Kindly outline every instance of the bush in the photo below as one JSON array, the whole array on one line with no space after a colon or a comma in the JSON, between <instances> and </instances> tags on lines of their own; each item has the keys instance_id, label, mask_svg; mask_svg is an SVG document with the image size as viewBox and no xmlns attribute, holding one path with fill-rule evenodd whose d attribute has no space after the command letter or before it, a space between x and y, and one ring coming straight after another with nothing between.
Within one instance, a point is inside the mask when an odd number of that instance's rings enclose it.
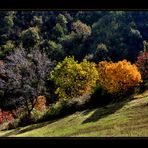
<instances>
[{"instance_id":1,"label":"bush","mask_svg":"<svg viewBox=\"0 0 148 148\"><path fill-rule=\"evenodd\" d=\"M14 121L13 115L8 111L3 111L3 113L0 109L0 130L4 130L9 129L9 125Z\"/></svg>"},{"instance_id":2,"label":"bush","mask_svg":"<svg viewBox=\"0 0 148 148\"><path fill-rule=\"evenodd\" d=\"M34 107L36 110L41 111L45 109L46 109L46 98L43 96L38 96L37 100Z\"/></svg>"},{"instance_id":3,"label":"bush","mask_svg":"<svg viewBox=\"0 0 148 148\"><path fill-rule=\"evenodd\" d=\"M138 68L140 71L142 78L144 81L144 82L148 81L148 52L142 52L142 54L141 52L139 56L138 56L136 64Z\"/></svg>"},{"instance_id":4,"label":"bush","mask_svg":"<svg viewBox=\"0 0 148 148\"><path fill-rule=\"evenodd\" d=\"M50 117L54 116L52 117L59 115L60 115L60 113L63 109L67 107L68 103L68 101L66 100L60 100L52 104L50 105L52 106L49 106L47 113Z\"/></svg>"},{"instance_id":5,"label":"bush","mask_svg":"<svg viewBox=\"0 0 148 148\"><path fill-rule=\"evenodd\" d=\"M99 84L108 92L106 93L115 94L121 95L128 92L128 91L133 89L134 87L138 86L141 81L142 83L141 75L137 68L135 64L132 65L131 63L126 61L127 60L123 60L116 63L114 63L103 61L98 64L99 80Z\"/></svg>"},{"instance_id":6,"label":"bush","mask_svg":"<svg viewBox=\"0 0 148 148\"><path fill-rule=\"evenodd\" d=\"M49 109L45 109L41 111L39 110L37 110L34 108L31 113L31 120L35 123L36 123L43 120L44 117L48 110Z\"/></svg>"},{"instance_id":7,"label":"bush","mask_svg":"<svg viewBox=\"0 0 148 148\"><path fill-rule=\"evenodd\" d=\"M32 118L33 122L37 122L41 120L42 120L42 119L44 115L47 111L48 109L46 105L46 98L43 96L38 96L36 103L31 113L31 120Z\"/></svg>"},{"instance_id":8,"label":"bush","mask_svg":"<svg viewBox=\"0 0 148 148\"><path fill-rule=\"evenodd\" d=\"M14 119L11 113L7 111L2 111L4 112L0 111L0 124L4 123L5 122L9 122L7 123L12 122L13 118Z\"/></svg>"},{"instance_id":9,"label":"bush","mask_svg":"<svg viewBox=\"0 0 148 148\"><path fill-rule=\"evenodd\" d=\"M83 62L79 63L73 59L75 58L73 57L66 57L63 62L59 62L52 72L51 73L49 79L54 81L55 84L57 88L55 92L58 96L60 99L64 100L71 99L75 97L78 97L86 93L91 91L93 87L95 87L97 79L98 79L98 72L95 66L97 66L93 63L91 63L86 60L83 60Z\"/></svg>"}]
</instances>

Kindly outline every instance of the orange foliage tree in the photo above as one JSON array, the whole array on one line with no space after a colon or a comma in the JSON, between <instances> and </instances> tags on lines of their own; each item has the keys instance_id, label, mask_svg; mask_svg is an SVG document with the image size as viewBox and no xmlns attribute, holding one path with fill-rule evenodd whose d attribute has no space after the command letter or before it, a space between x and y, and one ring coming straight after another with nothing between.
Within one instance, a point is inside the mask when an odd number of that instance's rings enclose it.
<instances>
[{"instance_id":1,"label":"orange foliage tree","mask_svg":"<svg viewBox=\"0 0 148 148\"><path fill-rule=\"evenodd\" d=\"M141 81L142 83L141 75L137 68L135 64L132 65L131 63L125 60L115 63L107 62L108 61L103 61L98 64L99 80L100 85L106 90L107 90L107 92L111 94L118 93L124 93L130 89L136 87L134 86L138 86Z\"/></svg>"},{"instance_id":2,"label":"orange foliage tree","mask_svg":"<svg viewBox=\"0 0 148 148\"><path fill-rule=\"evenodd\" d=\"M34 107L36 110L41 111L45 109L46 107L46 98L43 96L38 96L37 101Z\"/></svg>"}]
</instances>

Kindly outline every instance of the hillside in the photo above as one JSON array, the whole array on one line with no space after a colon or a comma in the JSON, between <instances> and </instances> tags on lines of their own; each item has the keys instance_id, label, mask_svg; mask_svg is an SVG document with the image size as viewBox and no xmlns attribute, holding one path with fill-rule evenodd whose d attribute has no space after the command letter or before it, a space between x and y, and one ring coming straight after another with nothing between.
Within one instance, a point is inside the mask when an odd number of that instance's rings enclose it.
<instances>
[{"instance_id":1,"label":"hillside","mask_svg":"<svg viewBox=\"0 0 148 148\"><path fill-rule=\"evenodd\" d=\"M139 91L148 90L148 33L148 15L147 11L141 11L137 12L133 11L61 11L52 10L46 11L20 11L1 11L0 14L0 103L0 136L115 136L148 135L146 132L146 99L147 92L133 99L129 96ZM110 102L110 105L102 106ZM122 97L126 98L120 102Z\"/></svg>"},{"instance_id":2,"label":"hillside","mask_svg":"<svg viewBox=\"0 0 148 148\"><path fill-rule=\"evenodd\" d=\"M1 137L8 137L6 136L12 137L16 136L17 137L92 137L123 136L148 136L148 101L148 91L147 91L142 94L136 96L131 100L105 106L100 108L82 111L83 112L77 112L73 114L60 119L52 120L54 121L49 121L44 123L36 124L28 126L22 128L18 128L13 130L5 131L1 131L0 134Z\"/></svg>"}]
</instances>

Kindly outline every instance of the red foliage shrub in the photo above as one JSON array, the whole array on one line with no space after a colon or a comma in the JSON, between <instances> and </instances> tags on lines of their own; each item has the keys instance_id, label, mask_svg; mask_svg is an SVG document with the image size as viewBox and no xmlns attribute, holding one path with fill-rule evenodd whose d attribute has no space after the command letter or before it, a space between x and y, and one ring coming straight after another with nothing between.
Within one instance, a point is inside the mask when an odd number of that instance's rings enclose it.
<instances>
[{"instance_id":1,"label":"red foliage shrub","mask_svg":"<svg viewBox=\"0 0 148 148\"><path fill-rule=\"evenodd\" d=\"M4 123L5 122L12 122L14 118L13 117L11 113L7 111L1 111L0 109L0 124Z\"/></svg>"},{"instance_id":2,"label":"red foliage shrub","mask_svg":"<svg viewBox=\"0 0 148 148\"><path fill-rule=\"evenodd\" d=\"M143 52L138 56L136 64L138 68L139 69L142 76L143 80L148 80L148 52Z\"/></svg>"}]
</instances>

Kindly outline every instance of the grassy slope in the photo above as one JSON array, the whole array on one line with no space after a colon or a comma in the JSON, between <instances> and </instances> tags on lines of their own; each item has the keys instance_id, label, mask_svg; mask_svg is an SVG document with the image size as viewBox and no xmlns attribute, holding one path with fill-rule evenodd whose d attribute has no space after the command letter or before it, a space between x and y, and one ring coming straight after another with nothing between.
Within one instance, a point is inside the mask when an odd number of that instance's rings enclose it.
<instances>
[{"instance_id":1,"label":"grassy slope","mask_svg":"<svg viewBox=\"0 0 148 148\"><path fill-rule=\"evenodd\" d=\"M51 121L43 123L31 125L23 128L19 128L14 130L4 131L0 131L0 136L10 136L10 137L14 136L21 137L19 136L28 137L61 137L65 136L67 137L71 136L73 137L86 136L88 137L93 136L98 137L105 136L148 136L148 91L145 92L145 93L134 98L137 98L128 102L121 102L117 104L108 105L108 106L96 109L81 111L83 112L77 112L64 118Z\"/></svg>"}]
</instances>

